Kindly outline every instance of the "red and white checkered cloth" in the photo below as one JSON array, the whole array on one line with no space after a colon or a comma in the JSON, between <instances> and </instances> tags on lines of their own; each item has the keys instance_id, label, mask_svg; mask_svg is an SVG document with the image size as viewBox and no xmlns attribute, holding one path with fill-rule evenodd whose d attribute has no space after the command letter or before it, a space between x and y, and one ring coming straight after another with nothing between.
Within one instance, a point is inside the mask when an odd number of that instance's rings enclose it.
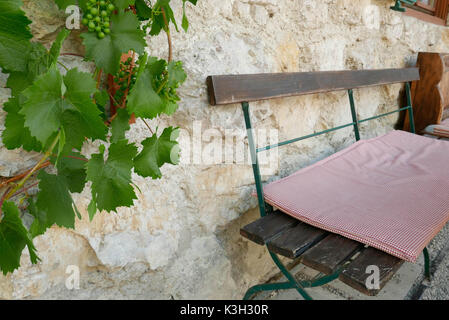
<instances>
[{"instance_id":1,"label":"red and white checkered cloth","mask_svg":"<svg viewBox=\"0 0 449 320\"><path fill-rule=\"evenodd\" d=\"M432 125L428 126L425 130L425 132L442 137L443 138L449 138L449 119L447 119L443 121L438 125Z\"/></svg>"},{"instance_id":2,"label":"red and white checkered cloth","mask_svg":"<svg viewBox=\"0 0 449 320\"><path fill-rule=\"evenodd\" d=\"M286 213L308 224L368 245L410 262L415 262L422 251L449 220L449 142L432 139L400 131L395 131L375 139L359 141L352 146L290 176L265 186L264 190L266 201Z\"/></svg>"}]
</instances>

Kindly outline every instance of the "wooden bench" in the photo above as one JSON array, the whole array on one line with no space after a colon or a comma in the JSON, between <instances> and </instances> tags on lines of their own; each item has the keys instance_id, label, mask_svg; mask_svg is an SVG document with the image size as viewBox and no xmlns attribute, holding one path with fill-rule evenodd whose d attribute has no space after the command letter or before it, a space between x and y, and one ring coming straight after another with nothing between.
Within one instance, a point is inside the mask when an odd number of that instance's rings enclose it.
<instances>
[{"instance_id":1,"label":"wooden bench","mask_svg":"<svg viewBox=\"0 0 449 320\"><path fill-rule=\"evenodd\" d=\"M295 289L306 299L312 299L304 288L320 286L338 279L355 289L369 296L377 295L405 261L378 250L329 232L310 226L279 211L275 211L272 206L265 202L257 153L273 147L277 147L347 127L353 126L356 140L360 139L359 127L360 123L401 111L408 111L411 130L414 134L413 112L411 101L410 83L419 79L419 68L400 69L296 73L211 76L207 77L210 105L221 105L241 103L243 108L253 166L261 218L241 229L242 236L260 245L266 245L269 253L283 274L287 278L287 282L275 284L263 284L250 288L244 298L249 300L256 292L286 289ZM334 91L348 90L349 100L353 122L345 125L281 143L265 148L257 149L255 145L249 111L249 102L254 101ZM353 96L353 89L374 86L388 85L395 83L406 83L407 106L387 113L362 120L358 120ZM311 281L298 281L281 262L278 255L298 260L303 264L320 272L320 277ZM370 275L366 273L367 266L377 265L380 270L380 287L376 289L368 289L365 282ZM430 277L430 264L427 249L424 250L426 276Z\"/></svg>"}]
</instances>

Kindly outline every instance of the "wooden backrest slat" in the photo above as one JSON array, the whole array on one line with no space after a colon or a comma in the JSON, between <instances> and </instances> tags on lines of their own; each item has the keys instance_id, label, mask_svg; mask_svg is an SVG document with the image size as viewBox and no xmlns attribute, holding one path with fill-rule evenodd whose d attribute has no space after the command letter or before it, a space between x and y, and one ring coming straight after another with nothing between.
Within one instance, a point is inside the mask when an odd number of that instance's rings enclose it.
<instances>
[{"instance_id":1,"label":"wooden backrest slat","mask_svg":"<svg viewBox=\"0 0 449 320\"><path fill-rule=\"evenodd\" d=\"M263 100L285 97L343 90L354 89L364 87L385 85L389 84L409 82L419 80L419 68L404 68L402 69L364 70L348 71L337 71L290 73L258 74L248 75L229 75L209 76L207 79L209 94L209 100L211 105L220 105Z\"/></svg>"}]
</instances>

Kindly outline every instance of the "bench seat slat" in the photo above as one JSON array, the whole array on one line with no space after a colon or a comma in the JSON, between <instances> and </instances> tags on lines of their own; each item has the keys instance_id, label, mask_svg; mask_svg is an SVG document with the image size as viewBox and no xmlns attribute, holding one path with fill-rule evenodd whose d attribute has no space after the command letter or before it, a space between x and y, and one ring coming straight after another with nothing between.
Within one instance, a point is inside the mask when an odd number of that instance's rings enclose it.
<instances>
[{"instance_id":1,"label":"bench seat slat","mask_svg":"<svg viewBox=\"0 0 449 320\"><path fill-rule=\"evenodd\" d=\"M361 252L341 273L339 279L343 282L362 293L366 295L373 296L377 295L383 288L401 266L404 261L400 259L379 250L369 247ZM371 274L366 273L367 267L370 266L375 266L379 267L380 273L379 285L380 289L378 290L369 290L366 286L366 280Z\"/></svg>"},{"instance_id":2,"label":"bench seat slat","mask_svg":"<svg viewBox=\"0 0 449 320\"><path fill-rule=\"evenodd\" d=\"M335 234L331 234L305 253L302 257L302 262L303 264L327 275L333 274L344 262L348 260L364 247L364 245L355 241L343 237Z\"/></svg>"},{"instance_id":3,"label":"bench seat slat","mask_svg":"<svg viewBox=\"0 0 449 320\"><path fill-rule=\"evenodd\" d=\"M257 220L254 222L244 227L240 230L240 234L246 238L256 243L261 245L265 245L269 240L276 236L280 233L287 229L297 225L299 221L283 213L279 212L275 212Z\"/></svg>"},{"instance_id":4,"label":"bench seat slat","mask_svg":"<svg viewBox=\"0 0 449 320\"><path fill-rule=\"evenodd\" d=\"M311 226L304 223L299 223L298 225L282 232L281 234L268 242L268 249L273 252L289 258L295 259L301 255L310 248L326 237L329 233L323 230Z\"/></svg>"}]
</instances>

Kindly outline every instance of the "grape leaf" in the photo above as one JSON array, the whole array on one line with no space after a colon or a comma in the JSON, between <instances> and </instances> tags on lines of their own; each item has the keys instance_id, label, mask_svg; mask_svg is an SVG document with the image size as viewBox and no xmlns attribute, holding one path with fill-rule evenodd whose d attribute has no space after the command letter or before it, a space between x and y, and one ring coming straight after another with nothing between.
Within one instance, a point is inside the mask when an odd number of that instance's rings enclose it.
<instances>
[{"instance_id":1,"label":"grape leaf","mask_svg":"<svg viewBox=\"0 0 449 320\"><path fill-rule=\"evenodd\" d=\"M11 72L8 78L7 85L12 91L12 95L16 97L5 104L4 110L8 112L5 122L5 129L2 134L3 142L8 149L15 149L21 147L28 151L42 151L41 144L30 134L30 130L24 126L24 115L18 114L25 99L21 94L23 90L30 86L38 75L47 72L48 68L57 61L62 44L70 32L68 31L61 31L58 35L49 52L40 43L32 43L25 71L21 72Z\"/></svg>"},{"instance_id":2,"label":"grape leaf","mask_svg":"<svg viewBox=\"0 0 449 320\"><path fill-rule=\"evenodd\" d=\"M153 84L157 76L162 77L162 74L165 69L166 62L163 60L158 60L155 58L150 58L145 68L138 77L127 99L127 107L131 113L135 113L137 117L153 119L163 112L165 106L164 102L156 91Z\"/></svg>"},{"instance_id":3,"label":"grape leaf","mask_svg":"<svg viewBox=\"0 0 449 320\"><path fill-rule=\"evenodd\" d=\"M70 103L70 109L80 114L84 123L89 129L86 133L86 137L94 139L100 139L104 140L106 135L107 129L101 117L101 112L94 103L91 97L97 91L95 82L92 78L90 74L81 72L76 69L73 69L68 72L64 78L64 83L67 88L67 92L65 94L65 101ZM67 103L64 107L68 108Z\"/></svg>"},{"instance_id":4,"label":"grape leaf","mask_svg":"<svg viewBox=\"0 0 449 320\"><path fill-rule=\"evenodd\" d=\"M89 128L84 122L80 113L72 110L67 110L61 114L61 122L63 130L61 130L65 137L65 141L64 145L61 145L61 148L58 148L58 155L64 155L70 153L73 149L80 150L82 146L85 141L85 136L86 132L89 132Z\"/></svg>"},{"instance_id":5,"label":"grape leaf","mask_svg":"<svg viewBox=\"0 0 449 320\"><path fill-rule=\"evenodd\" d=\"M147 6L146 2L143 0L137 0L135 1L136 13L140 21L141 20L142 21L147 20L151 18L152 10L151 8Z\"/></svg>"},{"instance_id":6,"label":"grape leaf","mask_svg":"<svg viewBox=\"0 0 449 320\"><path fill-rule=\"evenodd\" d=\"M52 163L55 163L59 177L65 177L70 192L75 193L79 193L83 191L86 181L86 170L85 166L88 160L82 155L78 152L73 152L69 152L60 158L57 164L55 156L51 158Z\"/></svg>"},{"instance_id":7,"label":"grape leaf","mask_svg":"<svg viewBox=\"0 0 449 320\"><path fill-rule=\"evenodd\" d=\"M107 121L109 117L108 117L106 109L106 104L108 103L109 99L109 95L107 91L105 90L100 90L95 93L94 98L98 109L100 110L102 119L105 121Z\"/></svg>"},{"instance_id":8,"label":"grape leaf","mask_svg":"<svg viewBox=\"0 0 449 320\"><path fill-rule=\"evenodd\" d=\"M19 101L19 97L15 98L10 98L7 103L4 104L4 109L7 113L5 121L5 128L2 134L2 140L7 149L12 150L21 147L27 151L35 151L39 152L42 151L42 147L36 138L32 137L29 129L24 126L25 119L23 115L19 114L20 106Z\"/></svg>"},{"instance_id":9,"label":"grape leaf","mask_svg":"<svg viewBox=\"0 0 449 320\"><path fill-rule=\"evenodd\" d=\"M59 33L56 39L52 45L49 51L49 61L47 62L47 66L49 66L54 63L57 62L63 44L66 39L70 34L70 30L64 28Z\"/></svg>"},{"instance_id":10,"label":"grape leaf","mask_svg":"<svg viewBox=\"0 0 449 320\"><path fill-rule=\"evenodd\" d=\"M84 137L95 139L105 139L106 128L100 116L100 112L90 97L96 90L95 82L89 74L80 72L76 69L70 70L63 79L56 67L52 67L46 74L39 76L32 86L26 89L23 93L27 98L19 113L25 116L25 126L29 128L32 135L44 145L50 137L60 129L66 130L66 137L72 136L76 138L71 144L67 144L67 149L76 148L80 149L81 132L77 136L75 130L82 128ZM72 120L77 122L67 121L67 117ZM63 96L63 87L65 91ZM70 132L72 129L74 133Z\"/></svg>"},{"instance_id":11,"label":"grape leaf","mask_svg":"<svg viewBox=\"0 0 449 320\"><path fill-rule=\"evenodd\" d=\"M186 2L189 2L195 5L197 4L197 0L182 0L183 2L183 13L182 24L182 28L183 28L185 32L187 32L189 27L189 22L186 13Z\"/></svg>"},{"instance_id":12,"label":"grape leaf","mask_svg":"<svg viewBox=\"0 0 449 320\"><path fill-rule=\"evenodd\" d=\"M47 51L44 46L39 43L31 43L30 49L27 62L24 71L18 71L10 72L7 82L7 87L11 88L13 97L19 94L25 89L31 85L37 76L47 71L48 67L47 63L48 59L47 55Z\"/></svg>"},{"instance_id":13,"label":"grape leaf","mask_svg":"<svg viewBox=\"0 0 449 320\"><path fill-rule=\"evenodd\" d=\"M14 71L24 71L27 64L28 56L30 49L30 40L32 37L29 27L31 21L26 17L24 12L20 9L22 5L22 0L4 0L0 2L0 66L3 70Z\"/></svg>"},{"instance_id":14,"label":"grape leaf","mask_svg":"<svg viewBox=\"0 0 449 320\"><path fill-rule=\"evenodd\" d=\"M109 95L107 91L105 90L100 90L95 93L94 97L97 104L98 105L104 107L107 103L109 99Z\"/></svg>"},{"instance_id":15,"label":"grape leaf","mask_svg":"<svg viewBox=\"0 0 449 320\"><path fill-rule=\"evenodd\" d=\"M51 65L56 63L63 43L70 33L70 31L63 29L58 35L49 52L48 52L44 46L39 43L31 43L31 46L25 70L18 72L11 72L8 78L7 87L11 88L13 97L17 95L32 84L36 77L46 72Z\"/></svg>"},{"instance_id":16,"label":"grape leaf","mask_svg":"<svg viewBox=\"0 0 449 320\"><path fill-rule=\"evenodd\" d=\"M62 98L62 77L56 68L52 68L49 72L37 78L33 85L26 89L23 93L27 98L27 100L23 105L19 113L25 116L25 126L29 128L32 135L38 139L41 143L45 144L50 136L59 130L60 126L60 119L63 109Z\"/></svg>"},{"instance_id":17,"label":"grape leaf","mask_svg":"<svg viewBox=\"0 0 449 320\"><path fill-rule=\"evenodd\" d=\"M111 33L102 39L98 39L96 33L85 33L81 35L84 44L86 48L86 58L95 62L97 67L104 69L105 73L115 74L118 72L120 64L120 60L123 53L126 53L130 50L134 50L137 54L142 54L146 45L143 32L140 28L138 19L132 12L125 12L112 16L111 21Z\"/></svg>"},{"instance_id":18,"label":"grape leaf","mask_svg":"<svg viewBox=\"0 0 449 320\"><path fill-rule=\"evenodd\" d=\"M182 0L183 2L183 11L182 26L185 32L187 32L189 27L189 22L186 13L186 2L189 2L193 4L194 5L196 5L197 1L198 0Z\"/></svg>"},{"instance_id":19,"label":"grape leaf","mask_svg":"<svg viewBox=\"0 0 449 320\"><path fill-rule=\"evenodd\" d=\"M135 172L143 177L152 177L154 180L162 177L160 169L164 164L173 164L175 165L179 163L180 153L180 149L177 141L176 141L179 136L179 128L167 127L163 132L159 138L158 138L156 134L142 142L143 148L142 152L134 159Z\"/></svg>"},{"instance_id":20,"label":"grape leaf","mask_svg":"<svg viewBox=\"0 0 449 320\"><path fill-rule=\"evenodd\" d=\"M131 170L133 165L132 160L137 153L137 148L133 145L128 145L126 140L123 140L110 146L108 160L104 164L104 145L100 150L100 154L93 155L87 166L87 170L88 180L92 181L92 200L88 208L90 219L92 220L97 210L115 211L117 207L125 206L129 206L133 205L133 200L137 198L131 185Z\"/></svg>"},{"instance_id":21,"label":"grape leaf","mask_svg":"<svg viewBox=\"0 0 449 320\"><path fill-rule=\"evenodd\" d=\"M4 275L20 267L20 260L23 250L27 245L30 256L30 259L33 264L37 263L39 259L29 233L24 226L21 219L19 210L13 202L5 202L2 207L3 217L0 223L0 268Z\"/></svg>"},{"instance_id":22,"label":"grape leaf","mask_svg":"<svg viewBox=\"0 0 449 320\"><path fill-rule=\"evenodd\" d=\"M128 97L127 104L127 108L138 117L152 119L163 113L170 115L176 111L178 107L177 103L180 99L175 90L185 81L187 77L181 62L171 62L167 65L166 61L152 57L149 58L146 66L144 66L144 70L139 71L136 82L131 91Z\"/></svg>"},{"instance_id":23,"label":"grape leaf","mask_svg":"<svg viewBox=\"0 0 449 320\"><path fill-rule=\"evenodd\" d=\"M171 61L168 65L168 81L167 85L170 87L175 87L175 88L179 87L182 83L184 83L187 78L187 76L183 68L183 65L181 61Z\"/></svg>"},{"instance_id":24,"label":"grape leaf","mask_svg":"<svg viewBox=\"0 0 449 320\"><path fill-rule=\"evenodd\" d=\"M61 227L71 228L73 229L75 225L75 212L73 207L74 205L73 200L69 192L69 188L65 177L46 173L45 171L41 171L38 175L39 183L39 191L36 203L37 210L45 212L48 224L51 225L55 224Z\"/></svg>"},{"instance_id":25,"label":"grape leaf","mask_svg":"<svg viewBox=\"0 0 449 320\"><path fill-rule=\"evenodd\" d=\"M134 5L135 1L136 0L113 0L113 1L115 5L119 10L123 10L128 8L130 5Z\"/></svg>"},{"instance_id":26,"label":"grape leaf","mask_svg":"<svg viewBox=\"0 0 449 320\"><path fill-rule=\"evenodd\" d=\"M183 11L182 24L182 28L183 28L185 32L187 32L189 27L189 21L186 14L185 4L185 0L183 3Z\"/></svg>"},{"instance_id":27,"label":"grape leaf","mask_svg":"<svg viewBox=\"0 0 449 320\"><path fill-rule=\"evenodd\" d=\"M33 216L34 218L33 222L30 227L29 232L32 238L42 235L46 232L47 229L51 227L51 226L47 220L47 216L44 211L39 211L36 207L36 205L33 199L29 197L28 202L28 207L27 207L29 214Z\"/></svg>"},{"instance_id":28,"label":"grape leaf","mask_svg":"<svg viewBox=\"0 0 449 320\"><path fill-rule=\"evenodd\" d=\"M111 138L111 142L114 143L119 141L125 139L125 134L130 128L129 121L130 117L126 109L122 109L121 108L117 109L117 115L114 119L111 124L111 130L112 134Z\"/></svg>"},{"instance_id":29,"label":"grape leaf","mask_svg":"<svg viewBox=\"0 0 449 320\"><path fill-rule=\"evenodd\" d=\"M165 21L162 14L161 9L163 9L165 13L168 24L171 22L174 24L176 31L180 32L179 31L173 11L169 4L171 0L158 0L153 7L153 12L155 12L151 26L150 35L157 35L163 30L167 32L168 30L167 26L165 25Z\"/></svg>"},{"instance_id":30,"label":"grape leaf","mask_svg":"<svg viewBox=\"0 0 449 320\"><path fill-rule=\"evenodd\" d=\"M104 155L104 147L100 149L100 154L93 154L87 165L87 179L92 182L92 200L89 206L89 214L92 220L97 208L99 210L105 210L109 212L114 211L119 207L129 207L133 205L133 200L137 198L131 183L131 172L133 165L133 159L137 153L137 149L133 144L129 144L125 139L110 145L108 158L105 162Z\"/></svg>"}]
</instances>

